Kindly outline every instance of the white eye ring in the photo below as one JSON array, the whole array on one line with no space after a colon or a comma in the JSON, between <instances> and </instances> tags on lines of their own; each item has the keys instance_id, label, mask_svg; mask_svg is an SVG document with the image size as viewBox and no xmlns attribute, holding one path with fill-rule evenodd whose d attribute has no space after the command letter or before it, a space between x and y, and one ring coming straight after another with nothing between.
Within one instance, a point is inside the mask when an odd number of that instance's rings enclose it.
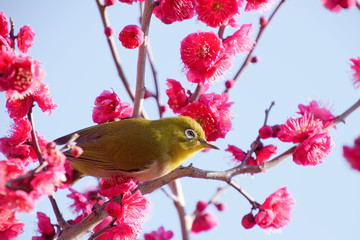
<instances>
[{"instance_id":1,"label":"white eye ring","mask_svg":"<svg viewBox=\"0 0 360 240\"><path fill-rule=\"evenodd\" d=\"M185 136L189 139L193 139L194 138L196 134L195 133L192 129L186 129L185 132Z\"/></svg>"}]
</instances>

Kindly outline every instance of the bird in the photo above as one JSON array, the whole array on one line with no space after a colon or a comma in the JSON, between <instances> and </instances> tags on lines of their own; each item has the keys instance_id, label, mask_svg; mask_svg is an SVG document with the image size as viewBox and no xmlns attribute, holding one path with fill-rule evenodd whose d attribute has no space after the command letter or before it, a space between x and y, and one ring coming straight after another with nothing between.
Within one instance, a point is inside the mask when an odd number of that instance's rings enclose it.
<instances>
[{"instance_id":1,"label":"bird","mask_svg":"<svg viewBox=\"0 0 360 240\"><path fill-rule=\"evenodd\" d=\"M198 122L190 117L186 116L179 116L177 117L170 117L157 120L152 120L136 118L130 118L96 125L77 131L54 140L57 145L65 145L76 133L78 136L75 141L77 146L82 147L83 153L78 157L74 157L71 153L69 149L64 152L72 167L76 169L81 177L88 175L101 178L109 178L116 175L135 178L138 182L146 182L164 176L180 166L183 162L191 157L196 153L206 148L211 149L220 149L207 141L204 130Z\"/></svg>"}]
</instances>

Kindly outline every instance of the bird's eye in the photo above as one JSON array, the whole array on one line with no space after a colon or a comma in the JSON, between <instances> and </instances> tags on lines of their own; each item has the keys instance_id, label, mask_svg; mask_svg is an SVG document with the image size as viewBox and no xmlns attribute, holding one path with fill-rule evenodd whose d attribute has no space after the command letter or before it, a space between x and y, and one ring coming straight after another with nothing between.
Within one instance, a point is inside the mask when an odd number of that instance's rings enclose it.
<instances>
[{"instance_id":1,"label":"bird's eye","mask_svg":"<svg viewBox=\"0 0 360 240\"><path fill-rule=\"evenodd\" d=\"M186 129L185 132L185 136L189 139L193 139L195 136L195 132L191 129Z\"/></svg>"}]
</instances>

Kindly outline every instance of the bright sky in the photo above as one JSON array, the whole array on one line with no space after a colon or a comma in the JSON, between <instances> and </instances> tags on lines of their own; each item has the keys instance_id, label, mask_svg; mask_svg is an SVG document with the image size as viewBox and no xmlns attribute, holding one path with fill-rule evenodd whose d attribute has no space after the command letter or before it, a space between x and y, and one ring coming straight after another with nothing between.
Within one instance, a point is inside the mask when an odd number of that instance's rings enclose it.
<instances>
[{"instance_id":1,"label":"bright sky","mask_svg":"<svg viewBox=\"0 0 360 240\"><path fill-rule=\"evenodd\" d=\"M212 170L223 170L232 166L230 154L223 151L229 143L246 150L255 138L264 119L264 111L272 101L276 103L270 114L269 124L280 124L296 114L298 104L306 104L312 99L319 100L337 116L359 99L359 90L353 89L349 58L360 56L359 32L360 12L357 8L337 14L324 9L320 0L292 1L286 2L264 34L255 52L261 61L247 67L236 86L230 93L230 100L235 102L231 110L234 115L232 131L225 138L215 142L222 150L199 154L184 164L193 163L196 167ZM13 18L17 30L28 23L36 33L35 45L28 54L41 62L46 75L44 82L49 84L51 95L58 106L50 117L36 109L34 115L36 127L39 134L50 140L81 128L93 125L91 117L94 99L104 90L112 89L125 101L130 101L117 75L103 31L101 20L95 1L34 1L17 0L3 2L1 8L7 16ZM211 231L193 236L193 239L290 239L294 240L313 239L357 239L360 192L357 184L360 180L360 173L352 170L342 156L343 144L351 145L360 132L360 109L347 118L346 123L338 125L336 130L330 130L336 147L323 164L313 167L304 167L294 164L290 158L263 174L236 177L239 184L261 204L273 191L285 186L297 202L294 206L291 223L283 229L281 234L270 235L258 227L248 230L242 229L241 218L249 212L251 207L241 195L230 189L217 200L227 205L225 212L219 212L214 208L210 208L219 219L219 225ZM185 87L194 90L196 86L187 82L183 71L179 53L180 41L189 34L198 30L212 31L202 23L194 19L170 25L165 25L153 17L150 28L150 38L160 83L161 101L167 103L165 80L171 78L181 81ZM159 190L147 196L151 202L148 218L143 227L145 232L151 232L162 225L167 229L174 231L175 239L181 239L179 222L172 201ZM225 183L186 178L181 180L187 204L186 211L190 214L194 210L196 202L201 199L207 200ZM117 2L109 11L109 17L116 35L128 24L138 24L139 10L137 3L131 6ZM125 73L134 89L137 51L125 49L116 41ZM35 212L31 214L18 214L19 219L26 223L25 232L19 239L29 239L33 236L37 221ZM10 120L5 109L5 93L0 95L0 136L6 135L9 129ZM69 192L59 191L56 195L65 218L70 219L71 213L67 206L72 202L64 196ZM259 13L242 13L239 24L254 23L254 36L258 30ZM55 224L55 219L47 199L38 202L37 211L46 212ZM86 178L74 186L81 192L97 183L93 178ZM151 119L158 119L154 100L146 100L145 107ZM245 57L239 56L225 79L231 79ZM291 146L272 139L264 141L265 144L277 144L279 154ZM224 88L224 81L212 84L210 91L220 93ZM148 70L146 76L146 87L153 89L152 76ZM164 116L174 116L169 110ZM225 30L225 36L233 31Z\"/></svg>"}]
</instances>

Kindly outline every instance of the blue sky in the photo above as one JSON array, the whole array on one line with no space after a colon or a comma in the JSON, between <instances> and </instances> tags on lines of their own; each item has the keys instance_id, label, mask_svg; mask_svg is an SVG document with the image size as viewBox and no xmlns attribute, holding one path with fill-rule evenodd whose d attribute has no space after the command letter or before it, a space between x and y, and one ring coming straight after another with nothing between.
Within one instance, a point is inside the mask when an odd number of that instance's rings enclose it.
<instances>
[{"instance_id":1,"label":"blue sky","mask_svg":"<svg viewBox=\"0 0 360 240\"><path fill-rule=\"evenodd\" d=\"M353 89L349 58L360 56L359 32L360 12L357 8L339 14L333 13L323 7L320 0L292 1L286 2L264 33L255 52L260 61L247 67L230 93L230 100L236 103L230 109L234 115L233 130L224 138L215 143L223 150L198 154L184 164L193 163L196 167L212 170L223 170L232 166L230 153L223 151L229 143L246 150L256 137L264 118L264 110L275 100L275 105L269 117L269 124L282 124L287 118L295 116L298 104L307 104L311 99L319 100L337 116L359 99L359 90ZM93 125L91 117L94 99L104 90L114 89L123 101L130 101L117 75L103 31L101 20L95 1L40 1L13 0L3 2L1 7L7 16L14 19L16 31L23 25L30 24L36 34L35 45L28 54L41 62L46 75L44 82L48 84L54 101L58 106L50 117L36 109L34 113L36 127L39 134L50 140L81 128ZM360 135L360 109L348 117L345 124L338 125L337 130L330 130L335 143L335 148L322 164L315 167L304 167L294 164L290 158L263 174L240 176L236 178L239 184L260 203L277 189L286 186L297 203L293 208L293 216L290 224L283 229L281 234L269 234L257 227L247 231L241 227L241 218L251 210L248 202L234 190L230 189L218 199L227 205L225 212L217 212L214 208L210 208L218 217L219 225L209 232L193 235L192 239L304 239L357 239L360 194L358 186L360 173L352 170L342 156L342 145L352 145L355 138ZM198 30L215 31L195 19L164 26L157 18L152 18L149 34L159 80L162 103L167 103L165 80L169 77L178 80L187 88L194 90L196 86L186 81L179 53L180 41L189 34ZM162 226L175 232L175 239L180 239L180 228L175 209L170 199L159 190L149 195L151 205L147 220L143 227L146 233ZM198 200L211 198L218 187L226 185L220 182L186 178L182 179L188 214L193 211ZM138 24L139 10L137 3L131 6L117 2L109 11L109 18L116 36L125 25ZM131 84L135 89L137 50L124 49L116 40L124 71ZM25 232L19 239L29 239L33 235L37 220L34 214L18 214L19 219L26 223ZM11 121L6 113L4 92L0 96L0 136L7 135ZM64 196L69 192L59 191L56 195L65 218L73 216L67 206L71 201ZM252 23L257 34L259 13L241 13L239 24ZM145 100L145 107L151 120L159 118L153 99ZM45 197L38 205L37 210L45 212L56 222L48 201ZM85 178L74 187L81 192L97 182L91 178ZM225 79L231 79L243 61L245 56L239 56ZM277 144L279 154L292 146L275 140L265 140L264 144ZM220 93L224 88L224 80L212 84L209 91ZM154 89L152 75L147 67L146 76L146 85L150 90ZM174 116L168 110L164 116ZM225 35L232 31L226 30Z\"/></svg>"}]
</instances>

